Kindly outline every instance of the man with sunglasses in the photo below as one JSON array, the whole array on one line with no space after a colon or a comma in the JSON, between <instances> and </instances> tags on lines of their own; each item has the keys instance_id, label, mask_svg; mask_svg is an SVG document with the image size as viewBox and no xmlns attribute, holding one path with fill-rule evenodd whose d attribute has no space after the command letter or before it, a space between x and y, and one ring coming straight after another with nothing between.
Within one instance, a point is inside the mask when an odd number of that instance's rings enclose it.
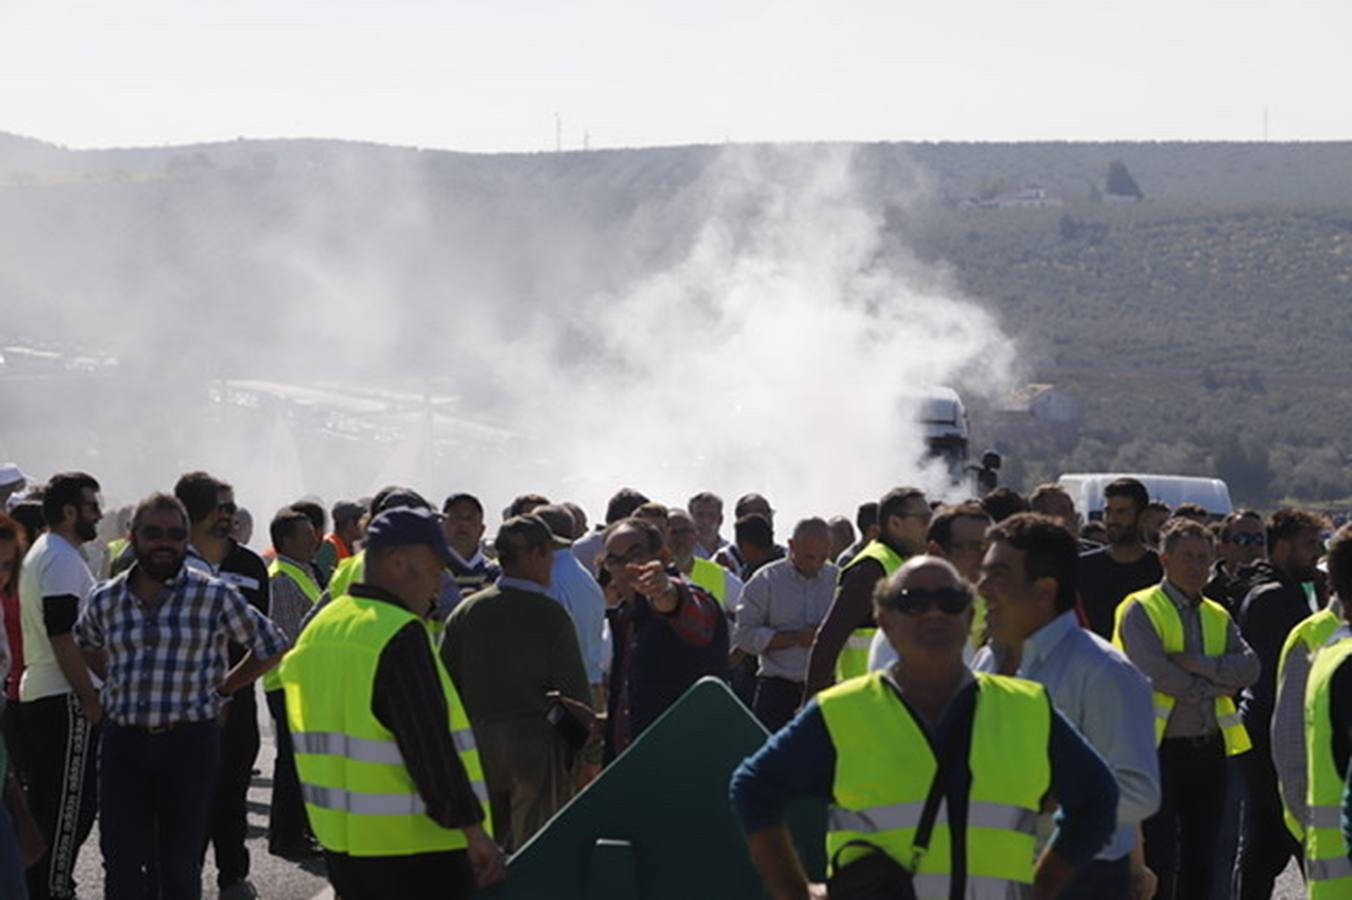
<instances>
[{"instance_id":1,"label":"man with sunglasses","mask_svg":"<svg viewBox=\"0 0 1352 900\"><path fill-rule=\"evenodd\" d=\"M990 644L979 652L973 663L974 670L1014 675L1043 684L1057 707L1111 767L1119 788L1117 826L1112 839L1078 875L1061 897L1065 900L1123 900L1151 896L1154 880L1137 848L1139 824L1160 805L1160 777L1153 730L1154 713L1149 682L1116 647L1079 625L1075 612L1078 540L1058 520L1028 512L1010 517L988 531L989 546L980 565L978 589L987 602Z\"/></svg>"},{"instance_id":2,"label":"man with sunglasses","mask_svg":"<svg viewBox=\"0 0 1352 900\"><path fill-rule=\"evenodd\" d=\"M247 794L260 745L255 687L251 683L232 696L221 733L222 746L220 771L212 806L210 839L215 855L222 900L236 900L257 896L249 881L250 857L245 844L247 829ZM232 486L201 470L184 474L175 485L174 493L187 510L191 524L185 564L235 587L257 611L267 616L270 609L270 581L266 562L256 553L235 541L232 533L237 509ZM230 665L238 663L247 651L242 645L230 645Z\"/></svg>"},{"instance_id":3,"label":"man with sunglasses","mask_svg":"<svg viewBox=\"0 0 1352 900\"><path fill-rule=\"evenodd\" d=\"M142 501L133 516L131 533L137 561L128 572L100 586L90 597L74 628L78 642L106 675L101 692L107 717L100 749L99 786L102 819L100 833L107 897L145 897L152 877L164 897L199 896L203 853L212 807L212 790L223 748L218 721L231 695L242 691L279 662L287 641L278 628L227 583L186 565L189 532L187 511L173 495L154 494ZM221 650L228 644L246 648L236 661Z\"/></svg>"},{"instance_id":4,"label":"man with sunglasses","mask_svg":"<svg viewBox=\"0 0 1352 900\"><path fill-rule=\"evenodd\" d=\"M1257 572L1256 565L1266 557L1266 537L1262 515L1251 509L1240 509L1226 516L1217 529L1219 539L1217 558L1211 570L1211 576L1204 591L1205 595L1225 605L1233 614L1237 612Z\"/></svg>"},{"instance_id":5,"label":"man with sunglasses","mask_svg":"<svg viewBox=\"0 0 1352 900\"><path fill-rule=\"evenodd\" d=\"M876 585L897 570L907 558L925 552L931 510L923 492L914 487L898 487L888 492L879 502L879 535L841 568L835 598L817 632L810 652L804 701L832 683L860 675L867 671L869 653L876 629L873 617L872 595Z\"/></svg>"},{"instance_id":6,"label":"man with sunglasses","mask_svg":"<svg viewBox=\"0 0 1352 900\"><path fill-rule=\"evenodd\" d=\"M619 754L700 678L709 675L728 678L729 627L727 618L716 600L679 574L659 529L646 519L628 517L607 527L601 561L610 609L606 612L613 638L610 677L608 754Z\"/></svg>"},{"instance_id":7,"label":"man with sunglasses","mask_svg":"<svg viewBox=\"0 0 1352 900\"><path fill-rule=\"evenodd\" d=\"M96 812L96 751L102 710L94 684L72 629L95 581L79 549L97 537L97 526L101 518L100 484L87 473L69 472L52 476L43 492L42 513L50 529L35 540L24 559L19 586L25 668L20 681L22 732L29 773L28 794L34 817L47 842L48 850L28 871L28 893L35 899L75 897L72 873L79 850L91 830Z\"/></svg>"},{"instance_id":8,"label":"man with sunglasses","mask_svg":"<svg viewBox=\"0 0 1352 900\"><path fill-rule=\"evenodd\" d=\"M923 555L907 561L875 593L876 622L896 648L900 660L888 670L838 684L811 699L800 714L734 772L730 792L757 868L775 900L826 896L821 885L808 885L784 818L790 798L807 793L831 802L826 853L834 869L852 862L860 855L855 840L871 844L911 873L916 896L1054 897L1112 836L1118 793L1112 774L1097 754L1051 704L1044 687L1022 679L972 672L961 659L972 617L972 591L949 561ZM1040 858L1035 853L1035 816L1052 793L1062 806L1058 829ZM912 843L935 778L942 805L925 854L915 854ZM938 765L966 749L966 765ZM970 740L962 739L970 721Z\"/></svg>"},{"instance_id":9,"label":"man with sunglasses","mask_svg":"<svg viewBox=\"0 0 1352 900\"><path fill-rule=\"evenodd\" d=\"M954 506L940 507L931 519L927 531L927 553L950 561L969 584L975 584L980 576L982 560L986 549L986 532L992 523L991 516L980 503L966 502ZM969 664L986 639L986 601L979 595L974 598L973 626L968 646L964 653L964 660ZM882 631L878 631L873 638L869 653L868 667L870 671L886 669L896 661L895 652Z\"/></svg>"}]
</instances>

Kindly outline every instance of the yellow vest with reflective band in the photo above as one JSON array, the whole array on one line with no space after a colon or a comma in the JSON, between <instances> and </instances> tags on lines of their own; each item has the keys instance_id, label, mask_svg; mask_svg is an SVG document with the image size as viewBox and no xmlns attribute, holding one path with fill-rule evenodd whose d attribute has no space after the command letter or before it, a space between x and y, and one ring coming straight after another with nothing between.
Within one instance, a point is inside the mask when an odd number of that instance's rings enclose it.
<instances>
[{"instance_id":1,"label":"yellow vest with reflective band","mask_svg":"<svg viewBox=\"0 0 1352 900\"><path fill-rule=\"evenodd\" d=\"M1122 621L1132 603L1141 603L1160 639L1165 653L1184 653L1184 633L1182 620L1175 605L1160 585L1128 594L1117 607L1114 617L1113 644L1125 652L1121 634ZM1204 655L1212 657L1224 655L1226 648L1230 617L1224 607L1214 601L1203 597L1199 606ZM1252 745L1232 698L1228 696L1215 697L1215 716L1223 736L1227 755L1233 756L1248 751ZM1169 716L1175 704L1175 697L1156 691L1154 695L1156 746L1162 741Z\"/></svg>"},{"instance_id":2,"label":"yellow vest with reflective band","mask_svg":"<svg viewBox=\"0 0 1352 900\"><path fill-rule=\"evenodd\" d=\"M828 861L850 840L872 843L914 873L917 897L948 897L951 866L951 841L946 816L936 820L927 852L916 863L912 844L938 763L924 731L879 671L824 690L817 698L837 755L827 838ZM967 818L967 897L1005 898L1019 893L1013 884L1031 884L1035 869L1037 815L1051 784L1050 742L1051 704L1043 686L1021 679L975 672L978 689L968 761L972 776ZM850 863L852 850L846 850L839 862Z\"/></svg>"},{"instance_id":3,"label":"yellow vest with reflective band","mask_svg":"<svg viewBox=\"0 0 1352 900\"><path fill-rule=\"evenodd\" d=\"M869 652L877 627L869 626L854 629L836 661L835 678L838 683L867 673ZM871 559L880 563L884 571L883 579L891 576L906 560L887 545L877 540L872 540L841 570L840 583L844 581L845 573L863 559Z\"/></svg>"},{"instance_id":4,"label":"yellow vest with reflective band","mask_svg":"<svg viewBox=\"0 0 1352 900\"><path fill-rule=\"evenodd\" d=\"M353 584L360 582L364 579L364 550L342 559L330 580L327 591L331 597L337 597L347 592ZM422 620L435 646L445 627L445 622L434 617Z\"/></svg>"},{"instance_id":5,"label":"yellow vest with reflective band","mask_svg":"<svg viewBox=\"0 0 1352 900\"><path fill-rule=\"evenodd\" d=\"M268 566L269 577L274 581L280 577L287 577L298 585L312 606L319 601L322 591L311 573L291 563L276 558ZM263 687L266 693L282 689L279 666L275 666L263 675ZM287 638L294 643L297 636L288 634Z\"/></svg>"},{"instance_id":6,"label":"yellow vest with reflective band","mask_svg":"<svg viewBox=\"0 0 1352 900\"><path fill-rule=\"evenodd\" d=\"M1343 774L1336 769L1333 753L1333 733L1330 700L1332 677L1342 663L1352 656L1352 636L1322 646L1315 654L1305 692L1305 724L1307 775L1307 796L1310 826L1305 835L1305 866L1311 900L1328 900L1332 898L1352 898L1352 862L1348 858L1348 849L1340 827L1341 801L1346 782Z\"/></svg>"},{"instance_id":7,"label":"yellow vest with reflective band","mask_svg":"<svg viewBox=\"0 0 1352 900\"><path fill-rule=\"evenodd\" d=\"M1287 660L1291 653L1298 652L1310 656L1332 637L1342 624L1340 617L1327 608L1302 620L1288 635L1280 652L1277 673L1277 684L1282 686ZM1279 778L1279 794L1282 799L1284 819L1289 832L1299 841L1304 841L1305 825L1295 817L1286 801ZM1302 698L1309 675L1307 670L1305 685L1300 686Z\"/></svg>"},{"instance_id":8,"label":"yellow vest with reflective band","mask_svg":"<svg viewBox=\"0 0 1352 900\"><path fill-rule=\"evenodd\" d=\"M689 576L691 581L703 589L716 599L720 605L726 607L727 595L727 570L722 566L712 561L696 557L693 561L693 566Z\"/></svg>"},{"instance_id":9,"label":"yellow vest with reflective band","mask_svg":"<svg viewBox=\"0 0 1352 900\"><path fill-rule=\"evenodd\" d=\"M346 593L352 584L359 582L364 578L364 551L360 551L340 561L338 565L330 579L327 589L330 597L336 598Z\"/></svg>"},{"instance_id":10,"label":"yellow vest with reflective band","mask_svg":"<svg viewBox=\"0 0 1352 900\"><path fill-rule=\"evenodd\" d=\"M371 712L376 672L381 653L397 632L418 619L409 611L386 601L343 595L316 614L280 665L298 776L312 831L326 849L356 856L399 856L466 848L464 831L444 828L429 817L393 735ZM432 655L450 712L447 727L485 815L484 828L491 828L484 776L466 711L439 657Z\"/></svg>"}]
</instances>

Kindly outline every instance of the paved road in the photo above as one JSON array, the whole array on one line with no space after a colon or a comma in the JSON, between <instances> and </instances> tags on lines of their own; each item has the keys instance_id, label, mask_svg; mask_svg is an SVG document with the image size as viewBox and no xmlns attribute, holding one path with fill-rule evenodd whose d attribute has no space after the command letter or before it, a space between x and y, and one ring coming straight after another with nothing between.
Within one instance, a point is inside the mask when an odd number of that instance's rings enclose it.
<instances>
[{"instance_id":1,"label":"paved road","mask_svg":"<svg viewBox=\"0 0 1352 900\"><path fill-rule=\"evenodd\" d=\"M252 881L264 900L309 900L327 889L322 861L317 860L299 864L286 861L270 855L267 851L266 833L274 751L270 719L260 694L260 731L262 738L259 759L255 766L262 773L254 777L249 795L248 812L249 827L247 845L251 855ZM102 863L98 848L98 825L82 849L75 874L81 898L102 897L103 885ZM211 852L208 851L203 880L206 898L216 898L216 872Z\"/></svg>"}]
</instances>

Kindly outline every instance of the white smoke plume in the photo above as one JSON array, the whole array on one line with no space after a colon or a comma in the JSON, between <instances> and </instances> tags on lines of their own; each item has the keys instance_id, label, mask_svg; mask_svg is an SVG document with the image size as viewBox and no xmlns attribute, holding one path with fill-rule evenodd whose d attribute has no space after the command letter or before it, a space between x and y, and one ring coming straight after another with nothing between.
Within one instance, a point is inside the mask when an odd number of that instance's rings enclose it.
<instances>
[{"instance_id":1,"label":"white smoke plume","mask_svg":"<svg viewBox=\"0 0 1352 900\"><path fill-rule=\"evenodd\" d=\"M486 207L474 197L492 191L495 169L486 161L476 182L393 152L375 168L331 160L287 194L213 187L195 202L147 202L124 230L142 237L103 249L118 277L96 278L100 301L67 309L67 320L88 324L123 360L116 421L145 432L140 441L102 426L79 432L84 446L71 447L68 433L32 421L19 439L5 426L11 452L33 454L38 435L59 446L40 461L20 459L31 470L85 468L102 477L107 494L124 501L171 484L181 471L204 467L235 483L239 500L255 511L263 542L271 510L308 492L331 501L369 494L383 482L409 483L437 502L452 489L477 493L493 513L529 490L582 503L596 521L613 489L628 484L669 505L710 489L731 500L751 490L766 494L780 511L781 532L798 515L847 513L897 483L943 489L938 471L923 471L913 392L926 385L948 384L970 393L993 393L1012 384L1016 351L990 314L955 292L941 271L919 264L899 242L890 219L924 214L924 180L912 167L878 166L877 155L841 146L745 146L712 151L695 174L633 203L599 198L585 179L574 195L518 182ZM165 417L153 414L156 399L184 388L183 372L210 386L213 403L193 393ZM253 226L212 231L212 217L231 221L245 207ZM52 323L51 309L29 315L28 332ZM26 271L26 293L46 275ZM567 162L535 171L546 181ZM170 301L184 318L162 315Z\"/></svg>"}]
</instances>

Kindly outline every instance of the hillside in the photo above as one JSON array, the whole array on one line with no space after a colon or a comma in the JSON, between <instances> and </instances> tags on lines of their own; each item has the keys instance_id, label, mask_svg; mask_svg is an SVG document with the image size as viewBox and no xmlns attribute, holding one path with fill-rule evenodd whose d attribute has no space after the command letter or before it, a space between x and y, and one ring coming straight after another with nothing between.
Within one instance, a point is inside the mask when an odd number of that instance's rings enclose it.
<instances>
[{"instance_id":1,"label":"hillside","mask_svg":"<svg viewBox=\"0 0 1352 900\"><path fill-rule=\"evenodd\" d=\"M556 327L561 360L591 353L587 339L547 313L593 303L690 254L720 194L710 180L728 151L714 147L483 156L322 140L240 141L200 146L76 151L0 133L0 296L12 336L31 341L49 335L125 355L147 337L179 350L214 340L224 350L175 361L215 375L238 373L244 348L278 375L313 369L314 347L341 348L351 368L401 366L440 355L465 316L497 318L524 329ZM1054 434L1004 433L990 425L993 400L975 402L977 436L997 441L1012 463L1006 474L1025 487L1068 469L1148 468L1227 476L1241 499L1264 504L1286 495L1324 501L1352 495L1352 359L1352 143L1140 144L863 144L852 151L852 191L882 211L886 260L916 259L993 314L1018 348L1025 380L1056 384L1080 401L1080 421ZM813 171L800 163L841 148L813 146L785 158L746 148L757 176L793 187ZM1104 175L1113 160L1123 161L1145 196L1141 203L1105 203ZM1021 188L1038 188L1046 206L997 208ZM371 353L361 353L348 326L368 322ZM304 336L306 354L288 353Z\"/></svg>"}]
</instances>

